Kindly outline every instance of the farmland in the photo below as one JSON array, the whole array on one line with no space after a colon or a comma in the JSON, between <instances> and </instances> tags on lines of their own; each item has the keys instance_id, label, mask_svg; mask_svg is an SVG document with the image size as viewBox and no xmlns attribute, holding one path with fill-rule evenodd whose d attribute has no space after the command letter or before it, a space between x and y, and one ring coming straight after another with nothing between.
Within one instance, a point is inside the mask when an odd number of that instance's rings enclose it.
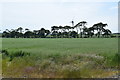
<instances>
[{"instance_id":1,"label":"farmland","mask_svg":"<svg viewBox=\"0 0 120 80\"><path fill-rule=\"evenodd\" d=\"M2 50L7 50L11 55L19 51L22 51L30 54L29 56L17 57L13 57L15 58L10 61L9 59L11 58L8 56L4 56L2 59L2 63L3 67L2 69L3 73L3 77L28 77L47 78L69 78L67 77L76 78L90 78L109 77L115 75L119 72L117 70L119 66L117 62L119 59L119 57L117 57L118 53L118 39L116 38L47 38L3 38L2 41Z\"/></svg>"}]
</instances>

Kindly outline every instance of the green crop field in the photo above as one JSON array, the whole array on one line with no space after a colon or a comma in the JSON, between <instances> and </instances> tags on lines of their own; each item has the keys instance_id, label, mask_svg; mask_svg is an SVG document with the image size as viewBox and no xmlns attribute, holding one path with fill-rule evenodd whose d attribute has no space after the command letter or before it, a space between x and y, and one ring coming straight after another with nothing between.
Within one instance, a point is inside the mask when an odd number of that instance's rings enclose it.
<instances>
[{"instance_id":1,"label":"green crop field","mask_svg":"<svg viewBox=\"0 0 120 80\"><path fill-rule=\"evenodd\" d=\"M118 61L120 60L120 56L118 54L118 39L116 38L73 38L52 38L45 39L35 38L3 38L2 41L1 46L2 44L2 50L4 50L8 51L9 55L3 55L2 62L3 67L2 69L3 73L3 77L24 77L43 78L69 78L67 77L76 78L88 78L111 77L118 74ZM19 56L11 58L11 55L17 53L21 53L19 52L28 53L31 55L28 55L20 57Z\"/></svg>"}]
</instances>

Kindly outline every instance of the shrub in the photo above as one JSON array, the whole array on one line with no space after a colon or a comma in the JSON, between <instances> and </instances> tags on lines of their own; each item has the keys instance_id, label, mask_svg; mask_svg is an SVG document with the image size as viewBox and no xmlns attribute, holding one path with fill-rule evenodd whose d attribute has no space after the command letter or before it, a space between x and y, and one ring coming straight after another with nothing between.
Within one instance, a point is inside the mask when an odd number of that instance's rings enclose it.
<instances>
[{"instance_id":1,"label":"shrub","mask_svg":"<svg viewBox=\"0 0 120 80\"><path fill-rule=\"evenodd\" d=\"M22 51L18 51L16 52L11 54L11 56L16 57L21 57L26 56L31 54L29 53L27 53Z\"/></svg>"},{"instance_id":2,"label":"shrub","mask_svg":"<svg viewBox=\"0 0 120 80\"><path fill-rule=\"evenodd\" d=\"M21 57L26 56L30 56L30 53L25 52L21 51L16 51L18 52L15 52L11 54L10 55L10 60L8 61L12 61L14 58L15 57Z\"/></svg>"},{"instance_id":3,"label":"shrub","mask_svg":"<svg viewBox=\"0 0 120 80\"><path fill-rule=\"evenodd\" d=\"M21 51L19 51L11 53L6 50L3 50L1 51L3 58L9 57L10 58L9 61L11 61L16 57L17 57L30 56L30 53Z\"/></svg>"},{"instance_id":4,"label":"shrub","mask_svg":"<svg viewBox=\"0 0 120 80\"><path fill-rule=\"evenodd\" d=\"M120 54L118 53L117 53L113 56L112 60L112 64L113 63L118 66L120 61Z\"/></svg>"},{"instance_id":5,"label":"shrub","mask_svg":"<svg viewBox=\"0 0 120 80\"><path fill-rule=\"evenodd\" d=\"M105 66L112 68L118 68L119 66L120 58L120 54L118 53L115 54L108 56L109 55L105 56L105 60L106 62Z\"/></svg>"},{"instance_id":6,"label":"shrub","mask_svg":"<svg viewBox=\"0 0 120 80\"><path fill-rule=\"evenodd\" d=\"M8 51L6 50L2 50L1 53L7 56L9 55Z\"/></svg>"}]
</instances>

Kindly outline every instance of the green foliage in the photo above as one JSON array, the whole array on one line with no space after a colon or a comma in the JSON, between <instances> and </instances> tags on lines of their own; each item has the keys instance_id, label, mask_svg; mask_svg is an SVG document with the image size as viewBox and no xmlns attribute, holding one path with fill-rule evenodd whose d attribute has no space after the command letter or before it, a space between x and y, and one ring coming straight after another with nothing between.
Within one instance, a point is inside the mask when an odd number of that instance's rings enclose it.
<instances>
[{"instance_id":1,"label":"green foliage","mask_svg":"<svg viewBox=\"0 0 120 80\"><path fill-rule=\"evenodd\" d=\"M120 53L116 53L113 59L114 62L119 63L120 61Z\"/></svg>"},{"instance_id":2,"label":"green foliage","mask_svg":"<svg viewBox=\"0 0 120 80\"><path fill-rule=\"evenodd\" d=\"M21 27L20 27L16 29L8 30L7 28L4 32L3 30L2 37L7 38L49 38L50 36L47 35L51 35L51 39L52 38L84 38L82 37L87 38L89 38L94 36L95 37L99 37L97 38L102 37L107 38L111 37L112 32L108 29L103 28L107 26L107 24L104 24L101 22L93 25L93 26L89 28L88 29L86 25L87 23L86 21L82 21L77 24L74 26L74 21L72 21L72 26L67 26L69 25L63 26L52 26L51 29L51 33L50 31L43 28L42 28L39 30L35 30L31 31L27 28L25 29L25 33L21 33L23 32L23 28ZM74 30L76 27L77 31L77 32ZM97 32L96 34L93 32ZM79 31L78 29L79 27Z\"/></svg>"},{"instance_id":3,"label":"green foliage","mask_svg":"<svg viewBox=\"0 0 120 80\"><path fill-rule=\"evenodd\" d=\"M6 50L2 50L1 53L7 56L9 55L8 51Z\"/></svg>"},{"instance_id":4,"label":"green foliage","mask_svg":"<svg viewBox=\"0 0 120 80\"><path fill-rule=\"evenodd\" d=\"M120 68L119 64L120 62L120 54L118 53L115 54L115 55L111 57L111 61L110 62L111 66L115 65L115 66Z\"/></svg>"},{"instance_id":5,"label":"green foliage","mask_svg":"<svg viewBox=\"0 0 120 80\"><path fill-rule=\"evenodd\" d=\"M10 53L6 50L2 50L1 52L3 53L3 58L7 57L11 58L8 60L11 61L16 57L17 57L30 56L30 53L25 52L21 51L17 51L17 52Z\"/></svg>"},{"instance_id":6,"label":"green foliage","mask_svg":"<svg viewBox=\"0 0 120 80\"><path fill-rule=\"evenodd\" d=\"M9 56L20 57L27 56L28 55L29 57L30 53L27 53L22 51L18 51L13 53Z\"/></svg>"}]
</instances>

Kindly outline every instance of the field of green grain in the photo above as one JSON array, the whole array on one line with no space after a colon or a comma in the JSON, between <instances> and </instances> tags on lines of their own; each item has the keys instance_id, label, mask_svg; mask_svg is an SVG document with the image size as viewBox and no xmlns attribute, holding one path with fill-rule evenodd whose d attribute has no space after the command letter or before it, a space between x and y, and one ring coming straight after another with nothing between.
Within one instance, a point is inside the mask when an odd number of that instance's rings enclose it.
<instances>
[{"instance_id":1,"label":"field of green grain","mask_svg":"<svg viewBox=\"0 0 120 80\"><path fill-rule=\"evenodd\" d=\"M3 77L23 77L42 78L71 78L91 78L110 77L118 74L118 60L120 60L118 56L118 39L116 38L81 38L83 39L77 38L65 38L61 39L57 38L52 39L28 38L3 38L2 41L2 50L7 50L9 53L10 54L16 53L18 51L22 51L28 53L30 53L30 56L19 57L15 57L12 61L8 60L10 59L10 57L6 57L2 58L2 69Z\"/></svg>"}]
</instances>

